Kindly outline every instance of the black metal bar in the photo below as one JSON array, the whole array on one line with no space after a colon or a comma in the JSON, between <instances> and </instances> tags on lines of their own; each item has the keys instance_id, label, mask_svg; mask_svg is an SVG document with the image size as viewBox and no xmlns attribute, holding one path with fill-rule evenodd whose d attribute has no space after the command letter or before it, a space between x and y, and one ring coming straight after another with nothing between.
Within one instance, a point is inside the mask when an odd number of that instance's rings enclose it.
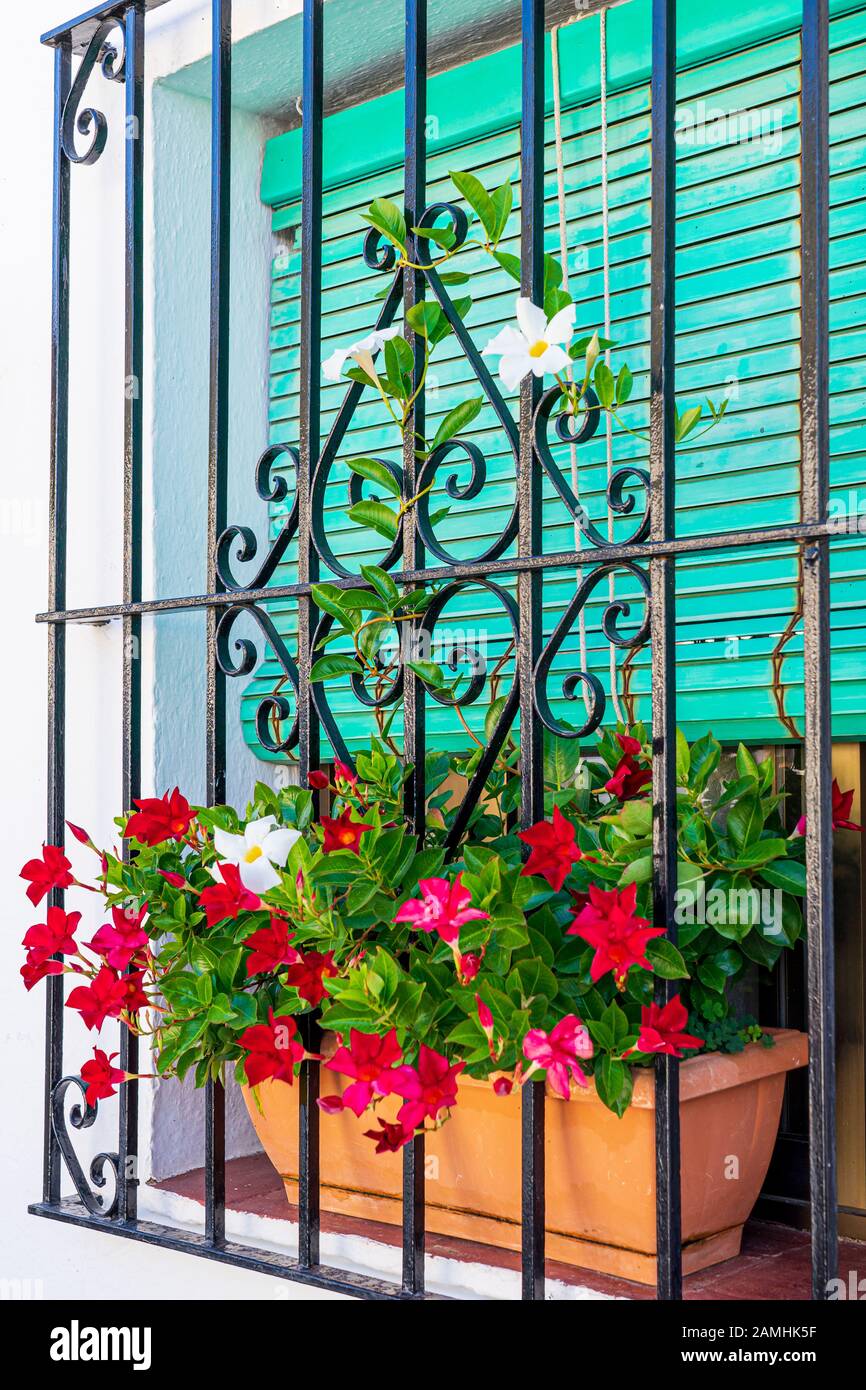
<instances>
[{"instance_id":1,"label":"black metal bar","mask_svg":"<svg viewBox=\"0 0 866 1390\"><path fill-rule=\"evenodd\" d=\"M522 0L521 235L521 293L537 305L543 302L544 270L544 0ZM519 641L517 664L520 693L521 824L525 828L544 817L543 754L543 731L535 711L533 678L543 639L542 574L534 568L518 574ZM522 1291L524 1299L544 1299L544 1232L545 1198L544 1144L544 1086L532 1081L522 1089ZM530 373L520 385L520 455L518 481L518 553L522 558L542 554L542 473L533 448L533 418L541 393L541 380Z\"/></svg>"},{"instance_id":2,"label":"black metal bar","mask_svg":"<svg viewBox=\"0 0 866 1390\"><path fill-rule=\"evenodd\" d=\"M62 114L71 86L71 45L65 40L54 51L54 141L52 229L52 279L48 601L53 606L64 606L66 593L66 538L69 377L69 256L70 234L70 167L61 143ZM47 842L57 845L65 843L65 692L66 660L65 630L53 625L48 634L48 659ZM51 1093L63 1074L63 975L46 978L46 1034L43 1196L47 1202L60 1200L61 1158L51 1119ZM49 905L62 906L63 890L52 889Z\"/></svg>"},{"instance_id":3,"label":"black metal bar","mask_svg":"<svg viewBox=\"0 0 866 1390\"><path fill-rule=\"evenodd\" d=\"M322 0L304 0L303 19L302 157L303 169L301 242L301 350L300 367L298 503L298 580L309 586L318 581L319 563L310 528L310 492L321 448L320 425L322 236L322 153L324 25ZM320 1198L319 1181L319 1157L318 1062L303 1062L301 1072L301 1101L299 1112L299 1260L305 1267L319 1263ZM320 761L320 727L311 689L310 674L318 612L307 591L298 601L298 696L300 777L303 786Z\"/></svg>"},{"instance_id":4,"label":"black metal bar","mask_svg":"<svg viewBox=\"0 0 866 1390\"><path fill-rule=\"evenodd\" d=\"M835 974L833 924L833 839L831 797L831 686L829 542L822 538L803 548L804 697L805 701L804 798L806 817L806 894L808 1018L810 1042L809 1083L810 1180L813 1299L825 1300L838 1271L835 1085ZM829 504L829 388L828 253L829 125L828 0L804 0L802 33L801 208L801 517L806 521L825 522Z\"/></svg>"},{"instance_id":5,"label":"black metal bar","mask_svg":"<svg viewBox=\"0 0 866 1390\"><path fill-rule=\"evenodd\" d=\"M575 567L578 562L585 568L618 560L650 560L654 558L746 549L756 545L789 544L832 538L840 533L838 525L826 522L820 525L793 525L720 536L675 538L665 542L603 547L538 555L517 556L495 561L449 565L413 571L397 571L392 575L397 583L409 586L439 583L458 578L471 579ZM302 596L310 591L310 584L283 584L266 588L210 593L153 600L131 605L113 604L66 610L49 610L36 615L36 621L44 623L99 623L133 613L155 613L226 607L241 602L250 603ZM366 583L361 577L329 577L328 583L340 589L364 587Z\"/></svg>"},{"instance_id":6,"label":"black metal bar","mask_svg":"<svg viewBox=\"0 0 866 1390\"><path fill-rule=\"evenodd\" d=\"M427 0L405 0L404 84L405 88L405 218L407 229L419 224L426 205L426 88L427 66ZM424 1216L425 1136L418 1135L403 1149L403 1288L415 1296L424 1290ZM405 814L422 844L426 825L426 715L424 686L408 665L404 665L404 757L413 770L405 788ZM414 339L416 346L412 386L418 393L404 430L402 462L405 500L413 498L418 491L417 441L425 432L425 403L423 387L419 390L423 371L420 337ZM410 571L424 567L424 549L417 524L415 507L406 512L403 523L403 569ZM413 306L424 299L424 273L407 269L403 275L404 322ZM416 241L409 235L415 262L427 257L429 242ZM412 341L408 327L405 335Z\"/></svg>"},{"instance_id":7,"label":"black metal bar","mask_svg":"<svg viewBox=\"0 0 866 1390\"><path fill-rule=\"evenodd\" d=\"M127 11L125 26L125 403L124 446L123 589L125 602L139 602L142 595L142 473L143 417L142 389L143 355L144 44L144 12L142 0L136 0ZM135 615L123 619L122 686L123 722L122 749L122 803L126 810L140 794L141 750L141 616ZM135 1218L137 1206L138 1122L138 1082L133 1080L121 1088L119 1110L119 1169L118 1216L122 1220ZM120 1039L120 1067L134 1075L140 1070L138 1038L122 1025Z\"/></svg>"},{"instance_id":8,"label":"black metal bar","mask_svg":"<svg viewBox=\"0 0 866 1390\"><path fill-rule=\"evenodd\" d=\"M335 1267L318 1266L309 1270L281 1253L230 1242L217 1249L200 1234L148 1221L121 1223L92 1218L78 1199L68 1199L54 1204L36 1203L28 1208L30 1214L87 1229L119 1236L163 1249L196 1256L320 1289L364 1300L386 1300L401 1301L405 1297L399 1285L384 1280ZM445 1295L424 1293L424 1301L449 1301Z\"/></svg>"},{"instance_id":9,"label":"black metal bar","mask_svg":"<svg viewBox=\"0 0 866 1390\"><path fill-rule=\"evenodd\" d=\"M65 43L71 43L71 53L79 54L84 52L101 22L116 16L119 21L123 19L129 0L110 0L110 3L99 5L81 14L75 18L44 33L39 42L51 46L58 46ZM141 0L140 8L144 12L161 7L169 0Z\"/></svg>"},{"instance_id":10,"label":"black metal bar","mask_svg":"<svg viewBox=\"0 0 866 1390\"><path fill-rule=\"evenodd\" d=\"M654 0L652 53L651 278L651 396L650 407L651 539L663 543L675 533L675 451L674 428L675 323L675 203L676 177L674 127L676 80L676 0ZM675 897L677 882L675 587L674 558L655 558L650 563L652 671L653 909L655 923L666 927L670 941L676 942ZM672 1301L682 1297L679 1078L678 1061L674 1057L658 1056L655 1065L657 1268L657 1297ZM672 982L656 980L656 1001L664 1004L676 992Z\"/></svg>"},{"instance_id":11,"label":"black metal bar","mask_svg":"<svg viewBox=\"0 0 866 1390\"><path fill-rule=\"evenodd\" d=\"M207 553L206 567L209 591L219 591L220 583L216 565L217 540L226 525L229 389L230 190L231 174L231 0L212 0L212 67L210 381ZM226 701L225 676L218 666L216 651L216 609L207 610L206 762L206 797L208 804L222 804L226 794ZM205 1102L206 1236L215 1246L225 1243L225 1217L224 1086L218 1077L207 1082Z\"/></svg>"}]
</instances>

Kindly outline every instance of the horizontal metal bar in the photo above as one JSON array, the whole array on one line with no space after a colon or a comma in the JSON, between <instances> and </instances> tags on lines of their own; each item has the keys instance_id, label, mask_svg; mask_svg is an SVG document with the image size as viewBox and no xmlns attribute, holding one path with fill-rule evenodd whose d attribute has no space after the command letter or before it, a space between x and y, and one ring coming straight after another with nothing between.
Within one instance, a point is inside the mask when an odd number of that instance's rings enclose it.
<instances>
[{"instance_id":1,"label":"horizontal metal bar","mask_svg":"<svg viewBox=\"0 0 866 1390\"><path fill-rule=\"evenodd\" d=\"M247 1269L260 1273L364 1300L451 1301L444 1295L431 1294L411 1295L404 1292L398 1283L322 1265L311 1268L302 1267L297 1261L280 1253L229 1242L220 1247L210 1245L204 1235L148 1221L119 1222L92 1217L78 1199L67 1199L56 1204L36 1203L27 1208L30 1214L129 1239Z\"/></svg>"},{"instance_id":2,"label":"horizontal metal bar","mask_svg":"<svg viewBox=\"0 0 866 1390\"><path fill-rule=\"evenodd\" d=\"M72 53L83 53L100 24L110 18L116 18L121 22L129 5L129 0L112 0L112 2L99 5L60 25L44 33L39 42L49 46L56 46L65 38L72 38ZM168 3L168 0L141 0L140 8L147 12Z\"/></svg>"},{"instance_id":3,"label":"horizontal metal bar","mask_svg":"<svg viewBox=\"0 0 866 1390\"><path fill-rule=\"evenodd\" d=\"M395 571L393 577L397 583L411 586L460 579L470 580L542 569L573 568L577 563L586 568L622 560L650 561L654 557L672 555L676 556L746 548L764 544L801 544L842 535L834 523L814 523L762 529L721 536L684 537L656 543L648 542L625 546L590 547L547 555L506 558L494 561L451 565L412 571ZM36 614L37 623L97 623L137 614L153 614L257 603L309 594L310 584L287 584L247 590L240 590L83 608L47 611ZM368 587L361 575L348 578L328 576L327 582L338 588Z\"/></svg>"}]
</instances>

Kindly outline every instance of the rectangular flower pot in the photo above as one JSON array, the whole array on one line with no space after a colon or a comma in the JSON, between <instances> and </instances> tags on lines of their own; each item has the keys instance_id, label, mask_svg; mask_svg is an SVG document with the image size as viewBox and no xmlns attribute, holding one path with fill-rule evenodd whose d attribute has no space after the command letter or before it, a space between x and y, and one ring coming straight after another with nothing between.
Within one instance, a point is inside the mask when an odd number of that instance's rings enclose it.
<instances>
[{"instance_id":1,"label":"rectangular flower pot","mask_svg":"<svg viewBox=\"0 0 866 1390\"><path fill-rule=\"evenodd\" d=\"M633 1104L621 1120L600 1103L593 1088L574 1090L568 1103L548 1092L546 1106L547 1256L552 1259L644 1283L656 1282L654 1078L648 1069L636 1075ZM777 1135L786 1073L807 1063L807 1036L792 1030L773 1030L776 1045L749 1044L741 1054L703 1054L681 1064L682 1202L685 1273L691 1273L737 1255L744 1225L762 1188ZM458 1104L442 1128L427 1136L426 1222L429 1231L514 1250L520 1249L520 1096L497 1097L488 1083L467 1078L460 1083ZM396 1225L401 1223L401 1155L375 1155L372 1141L362 1134L373 1122L346 1112L321 1118L321 1203L324 1210ZM297 1201L298 1087L272 1080L259 1086L259 1102L245 1091L246 1103L258 1136L284 1183L289 1203ZM323 1068L322 1095L340 1094L342 1079ZM377 1113L392 1120L400 1104L399 1097L382 1101Z\"/></svg>"}]
</instances>

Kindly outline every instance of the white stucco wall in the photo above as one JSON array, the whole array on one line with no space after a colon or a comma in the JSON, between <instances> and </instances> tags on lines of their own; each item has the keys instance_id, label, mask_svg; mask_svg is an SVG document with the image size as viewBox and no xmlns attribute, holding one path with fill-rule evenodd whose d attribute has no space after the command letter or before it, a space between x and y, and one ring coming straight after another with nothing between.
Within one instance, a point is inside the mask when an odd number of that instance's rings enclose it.
<instances>
[{"instance_id":1,"label":"white stucco wall","mask_svg":"<svg viewBox=\"0 0 866 1390\"><path fill-rule=\"evenodd\" d=\"M308 1297L299 1286L36 1219L25 1211L41 1190L43 1026L42 988L26 996L18 978L23 931L39 916L26 900L18 874L23 862L38 850L45 835L45 631L32 618L46 603L47 479L49 408L52 114L53 59L37 38L75 10L58 0L32 0L4 17L10 72L0 91L0 121L11 137L0 170L0 581L6 625L0 681L0 874L7 911L0 941L3 1049L0 1151L0 1289L30 1286L46 1297ZM123 415L122 204L122 90L95 76L89 94L109 117L109 144L97 166L73 170L73 263L69 539L69 604L110 601L120 593L121 444ZM176 200L174 253L162 279L154 274L150 233L146 265L146 299L155 309L148 326L145 380L147 421L159 388L166 409L153 436L157 481L172 486L145 556L146 590L165 593L178 582L202 591L203 556L200 525L206 446L208 231L208 108L200 101L178 95L157 106L154 129L175 147L173 173L185 196ZM69 634L68 813L100 839L110 835L120 793L119 632L107 626L77 628ZM266 435L262 386L266 360L267 215L252 198L264 129L257 117L238 117L236 177L247 184L237 221L233 307L246 306L234 325L236 390L251 392L233 411L233 449L249 463L239 474L231 506L251 515L252 468ZM180 629L201 619L173 619L176 635L154 642L153 624L146 622L142 654L145 686L151 688L155 664L174 671L161 710L145 712L144 790L170 775L201 791L200 668L181 664ZM209 6L177 0L148 20L148 70L151 80L209 53ZM176 1168L201 1159L200 1134L166 1104L165 1130ZM237 6L237 36L298 8L294 4L257 0ZM66 1065L72 1071L89 1055L91 1041L68 1013ZM115 1104L103 1107L91 1147L114 1147ZM169 528L182 524L176 571L167 564ZM247 772L236 741L231 761L236 795ZM151 1092L143 1084L143 1130L148 1132ZM182 280L187 291L181 305L168 304Z\"/></svg>"}]
</instances>

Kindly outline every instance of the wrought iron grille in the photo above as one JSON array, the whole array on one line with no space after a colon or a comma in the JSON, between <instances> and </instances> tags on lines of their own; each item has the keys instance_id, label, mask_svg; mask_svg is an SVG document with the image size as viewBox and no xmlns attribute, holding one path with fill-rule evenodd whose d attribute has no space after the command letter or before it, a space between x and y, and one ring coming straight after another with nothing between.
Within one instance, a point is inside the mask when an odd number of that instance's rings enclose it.
<instances>
[{"instance_id":1,"label":"wrought iron grille","mask_svg":"<svg viewBox=\"0 0 866 1390\"><path fill-rule=\"evenodd\" d=\"M628 514L642 491L645 505L629 538L614 545L590 523L553 459L546 437L551 402L532 375L523 381L515 423L435 271L395 270L393 251L372 232L363 247L368 265L394 276L378 320L381 327L428 294L441 304L515 455L516 504L505 533L473 562L458 562L438 544L423 510L406 512L400 538L384 562L405 585L437 580L453 593L472 581L493 589L501 576L516 577L517 603L503 593L517 639L515 681L487 753L492 759L512 722L520 724L523 826L543 817L542 730L551 719L545 688L554 651L601 578L626 567L649 601L644 630L652 646L654 912L675 937L673 894L676 886L674 568L681 556L788 541L802 552L806 731L805 768L813 1297L822 1299L837 1272L830 747L828 443L828 0L804 0L802 21L801 518L796 525L677 538L674 521L675 0L654 0L652 13L651 328L650 473L626 468L613 475L606 500L613 511ZM47 626L49 655L48 840L61 844L64 836L66 637L68 623L114 619L124 627L122 801L127 808L140 790L141 677L132 655L143 615L193 609L206 614L207 712L205 734L208 803L225 800L227 678L248 673L257 660L252 644L229 640L239 614L251 615L294 691L294 715L284 695L268 696L259 710L262 741L288 720L291 731L272 747L297 749L302 779L319 763L321 729L349 762L321 685L310 682L311 654L328 616L317 613L311 592L322 570L340 587L365 583L336 566L322 531L323 495L331 465L363 389L352 382L326 441L319 432L322 254L323 0L303 0L303 160L300 412L295 503L252 581L236 582L228 556L240 539L243 560L255 559L253 532L227 524L230 169L231 0L213 0L210 394L206 594L146 601L142 597L142 390L126 399L125 414L122 599L86 610L66 608L71 170L98 160L107 139L106 116L82 103L93 68L125 84L126 114L138 136L125 143L125 333L127 377L142 378L145 13L167 0L105 4L42 37L55 50L49 610L37 616ZM364 1298L424 1297L424 1138L418 1136L404 1151L402 1285L320 1265L318 1063L304 1062L300 1082L299 1246L297 1259L226 1241L224 1093L219 1081L206 1088L206 1221L201 1235L139 1220L133 1159L138 1151L137 1082L122 1088L117 1152L96 1158L88 1180L78 1163L64 1119L64 1094L81 1080L62 1076L63 984L60 975L47 979L44 1189L33 1213ZM537 303L543 299L544 0L522 0L521 292ZM656 1060L658 1296L676 1300L682 1293L678 1061L664 1055ZM427 48L426 0L405 0L405 218L408 228L448 215L458 238L466 233L459 208L426 204L425 137ZM530 1084L522 1094L522 1290L527 1300L544 1297L544 1088ZM401 675L405 706L405 756L413 765L406 810L420 836L425 822L425 687L408 665ZM544 473L579 526L590 549L545 555L541 534ZM579 565L586 574L553 636L544 644L541 613L544 575ZM260 604L289 597L298 605L298 649L296 662ZM406 433L401 482L406 499L422 488L411 441L423 424L423 389ZM270 473L283 446L273 446L257 466L258 495L273 501L286 485ZM269 583L291 539L297 543L297 581L286 586ZM123 1028L121 1067L137 1071L137 1040ZM604 693L583 673L571 683L588 685L596 724L603 714ZM107 1166L115 1171L116 1195L109 1209L97 1199ZM85 1105L72 1110L73 1129L92 1125L96 1111ZM466 791L466 812L484 784L483 764ZM61 1198L62 1164L73 1178L77 1197ZM616 642L616 610L605 611L605 634ZM659 981L661 1002L674 987Z\"/></svg>"}]
</instances>

